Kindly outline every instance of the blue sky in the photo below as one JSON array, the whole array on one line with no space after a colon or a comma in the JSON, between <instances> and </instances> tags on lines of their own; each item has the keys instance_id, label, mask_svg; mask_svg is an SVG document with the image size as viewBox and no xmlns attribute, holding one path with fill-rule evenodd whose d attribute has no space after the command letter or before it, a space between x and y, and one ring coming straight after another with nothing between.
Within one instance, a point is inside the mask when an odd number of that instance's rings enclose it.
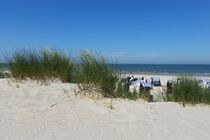
<instances>
[{"instance_id":1,"label":"blue sky","mask_svg":"<svg viewBox=\"0 0 210 140\"><path fill-rule=\"evenodd\" d=\"M15 49L24 47L40 49L48 47L62 50L71 54L75 54L82 49L89 49L101 53L112 61L117 63L164 64L210 64L210 0L138 0L134 1L130 0L125 1L123 0L88 0L84 1L76 0L74 1L68 0L0 0L0 59L3 60L3 56Z\"/></svg>"}]
</instances>

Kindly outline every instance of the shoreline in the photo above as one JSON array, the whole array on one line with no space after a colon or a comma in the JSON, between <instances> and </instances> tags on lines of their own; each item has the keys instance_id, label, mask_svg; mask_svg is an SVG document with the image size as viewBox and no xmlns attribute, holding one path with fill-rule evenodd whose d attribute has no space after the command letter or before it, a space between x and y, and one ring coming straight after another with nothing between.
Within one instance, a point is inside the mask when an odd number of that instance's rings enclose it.
<instances>
[{"instance_id":1,"label":"shoreline","mask_svg":"<svg viewBox=\"0 0 210 140\"><path fill-rule=\"evenodd\" d=\"M127 71L123 71L125 72L119 72L120 74L125 75L133 75L131 74L136 75L146 75L161 76L177 76L175 77L184 76L199 77L210 77L210 73L171 73L157 72L142 72L138 71L140 72L136 72L130 71L131 72Z\"/></svg>"}]
</instances>

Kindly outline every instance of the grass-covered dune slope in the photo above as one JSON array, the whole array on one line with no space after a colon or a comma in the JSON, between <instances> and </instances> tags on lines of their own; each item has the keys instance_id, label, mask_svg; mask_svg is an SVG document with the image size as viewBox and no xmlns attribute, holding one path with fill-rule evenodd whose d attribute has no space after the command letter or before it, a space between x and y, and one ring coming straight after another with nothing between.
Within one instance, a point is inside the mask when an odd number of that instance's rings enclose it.
<instances>
[{"instance_id":1,"label":"grass-covered dune slope","mask_svg":"<svg viewBox=\"0 0 210 140\"><path fill-rule=\"evenodd\" d=\"M106 59L102 55L85 50L79 52L79 62L74 61L69 55L57 50L53 49L44 49L39 51L28 49L14 51L14 52L7 56L7 65L11 75L9 76L13 79L18 81L27 79L31 79L43 82L45 82L48 80L59 79L64 82L75 83L78 85L79 93L87 94L101 94L105 97L116 98L128 98L134 100L142 98L148 101L152 101L151 97L148 93L144 93L136 91L132 92L133 93L129 92L129 85L126 84L125 79L122 78L119 72L112 68L110 66ZM210 104L210 90L208 89L202 88L196 80L192 78L188 78L184 77L176 81L172 89L168 90L164 93L164 97L167 101L182 102L183 104L188 103L192 104L201 103Z\"/></svg>"}]
</instances>

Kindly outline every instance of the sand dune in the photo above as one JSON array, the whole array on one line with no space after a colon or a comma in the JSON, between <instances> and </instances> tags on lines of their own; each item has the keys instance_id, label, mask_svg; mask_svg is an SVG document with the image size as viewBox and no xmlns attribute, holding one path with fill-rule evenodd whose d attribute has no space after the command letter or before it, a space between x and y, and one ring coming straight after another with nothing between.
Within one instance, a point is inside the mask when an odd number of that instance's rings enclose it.
<instances>
[{"instance_id":1,"label":"sand dune","mask_svg":"<svg viewBox=\"0 0 210 140\"><path fill-rule=\"evenodd\" d=\"M58 81L49 83L48 85L41 85L31 81L27 81L22 83L15 83L8 79L0 79L0 140L64 140L75 139L96 140L125 139L140 140L138 139L149 140L153 139L160 140L175 140L179 139L184 140L206 140L210 139L210 107L202 105L182 107L180 104L159 102L149 103L140 100L138 101L131 101L119 99L112 100L113 109L109 109L110 103L110 99L105 99L95 100L84 97L75 96L74 91L75 84L65 84ZM166 79L173 77L161 77Z\"/></svg>"}]
</instances>

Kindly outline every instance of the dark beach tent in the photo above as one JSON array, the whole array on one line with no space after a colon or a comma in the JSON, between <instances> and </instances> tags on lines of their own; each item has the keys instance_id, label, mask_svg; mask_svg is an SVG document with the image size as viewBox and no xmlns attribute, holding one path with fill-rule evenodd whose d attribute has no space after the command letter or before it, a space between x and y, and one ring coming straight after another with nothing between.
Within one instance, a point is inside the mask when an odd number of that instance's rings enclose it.
<instances>
[{"instance_id":1,"label":"dark beach tent","mask_svg":"<svg viewBox=\"0 0 210 140\"><path fill-rule=\"evenodd\" d=\"M174 83L174 81L172 80L167 80L166 84L167 88L172 88L172 87Z\"/></svg>"},{"instance_id":2,"label":"dark beach tent","mask_svg":"<svg viewBox=\"0 0 210 140\"><path fill-rule=\"evenodd\" d=\"M153 84L155 86L161 86L161 82L159 77L151 77L151 84Z\"/></svg>"}]
</instances>

